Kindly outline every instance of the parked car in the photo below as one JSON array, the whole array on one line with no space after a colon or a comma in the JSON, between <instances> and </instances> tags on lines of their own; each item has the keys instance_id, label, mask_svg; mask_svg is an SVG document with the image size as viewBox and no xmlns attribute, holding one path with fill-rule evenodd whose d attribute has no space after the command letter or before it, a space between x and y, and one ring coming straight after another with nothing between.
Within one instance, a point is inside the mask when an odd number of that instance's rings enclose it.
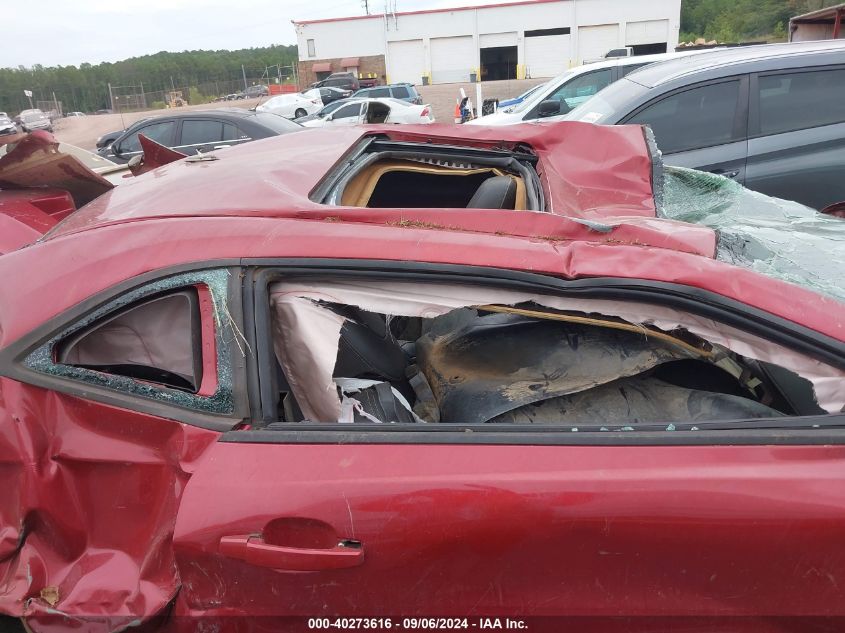
<instances>
[{"instance_id":1,"label":"parked car","mask_svg":"<svg viewBox=\"0 0 845 633\"><path fill-rule=\"evenodd\" d=\"M319 118L325 118L342 106L349 102L349 98L334 101L325 106L317 112L301 117L294 118L294 121L301 124Z\"/></svg>"},{"instance_id":2,"label":"parked car","mask_svg":"<svg viewBox=\"0 0 845 633\"><path fill-rule=\"evenodd\" d=\"M5 135L16 134L18 131L17 126L13 120L4 112L0 112L0 135Z\"/></svg>"},{"instance_id":3,"label":"parked car","mask_svg":"<svg viewBox=\"0 0 845 633\"><path fill-rule=\"evenodd\" d=\"M42 130L53 131L52 122L47 114L39 109L29 109L21 112L19 116L22 129L26 132L30 132L34 130Z\"/></svg>"},{"instance_id":4,"label":"parked car","mask_svg":"<svg viewBox=\"0 0 845 633\"><path fill-rule=\"evenodd\" d=\"M389 98L371 99L359 99L353 98L344 101L342 106L324 116L319 116L306 120L302 120L302 124L307 127L343 126L348 125L386 123L409 124L428 124L434 122L434 115L430 106L413 104L403 101Z\"/></svg>"},{"instance_id":5,"label":"parked car","mask_svg":"<svg viewBox=\"0 0 845 633\"><path fill-rule=\"evenodd\" d=\"M275 96L257 106L257 111L270 113L290 119L297 118L319 111L323 106L322 102L319 96L306 97L301 93L289 93Z\"/></svg>"},{"instance_id":6,"label":"parked car","mask_svg":"<svg viewBox=\"0 0 845 633\"><path fill-rule=\"evenodd\" d=\"M192 155L241 144L254 140L301 130L301 126L271 113L234 108L220 108L215 110L182 112L169 115L144 119L132 125L108 146L98 150L98 154L118 163L124 163L141 153L139 133L160 144L187 155Z\"/></svg>"},{"instance_id":7,"label":"parked car","mask_svg":"<svg viewBox=\"0 0 845 633\"><path fill-rule=\"evenodd\" d=\"M355 92L352 96L354 98L390 98L402 100L411 103L419 105L423 105L423 100L421 96L413 85L409 83L399 83L369 88L363 88Z\"/></svg>"},{"instance_id":8,"label":"parked car","mask_svg":"<svg viewBox=\"0 0 845 633\"><path fill-rule=\"evenodd\" d=\"M652 63L696 54L698 51L683 52L610 59L572 68L546 83L544 87L514 106L500 106L497 112L467 122L472 125L505 125L535 120L568 112L576 106L627 74ZM545 103L542 110L540 106Z\"/></svg>"},{"instance_id":9,"label":"parked car","mask_svg":"<svg viewBox=\"0 0 845 633\"><path fill-rule=\"evenodd\" d=\"M784 258L749 249L774 267L729 257L730 232L662 217L660 162L641 127L566 123L504 128L348 128L291 134L220 153L219 160L168 164L70 214L33 244L0 256L0 454L3 466L0 612L24 619L28 631L160 629L169 618L184 630L255 630L295 630L331 628L335 618L395 619L443 612L470 630L484 616L571 616L577 631L837 631L845 598L845 492L839 484L845 471L845 304L817 290L808 277L779 278L794 256L810 251L790 219L757 227L760 239L778 232ZM708 185L691 206L725 213L724 179L686 170L681 177ZM842 259L815 263L821 278L841 282ZM561 618L529 620L528 631L561 632ZM756 202L776 211L784 203L758 196ZM832 241L845 224L828 217Z\"/></svg>"},{"instance_id":10,"label":"parked car","mask_svg":"<svg viewBox=\"0 0 845 633\"><path fill-rule=\"evenodd\" d=\"M269 87L265 85L253 85L245 89L243 93L245 98L255 98L269 95Z\"/></svg>"},{"instance_id":11,"label":"parked car","mask_svg":"<svg viewBox=\"0 0 845 633\"><path fill-rule=\"evenodd\" d=\"M326 78L312 84L310 88L334 87L346 90L356 91L361 87L358 79L352 72L338 72L330 75Z\"/></svg>"},{"instance_id":12,"label":"parked car","mask_svg":"<svg viewBox=\"0 0 845 633\"><path fill-rule=\"evenodd\" d=\"M650 125L667 163L719 173L761 193L797 201L819 210L845 198L845 42L830 40L825 41L740 47L700 53L693 58L666 62L640 70L582 104L564 118L604 124L641 123Z\"/></svg>"},{"instance_id":13,"label":"parked car","mask_svg":"<svg viewBox=\"0 0 845 633\"><path fill-rule=\"evenodd\" d=\"M352 94L352 90L345 90L333 87L324 87L320 88L313 88L302 93L307 98L312 99L319 98L324 106L337 100L349 98Z\"/></svg>"}]
</instances>

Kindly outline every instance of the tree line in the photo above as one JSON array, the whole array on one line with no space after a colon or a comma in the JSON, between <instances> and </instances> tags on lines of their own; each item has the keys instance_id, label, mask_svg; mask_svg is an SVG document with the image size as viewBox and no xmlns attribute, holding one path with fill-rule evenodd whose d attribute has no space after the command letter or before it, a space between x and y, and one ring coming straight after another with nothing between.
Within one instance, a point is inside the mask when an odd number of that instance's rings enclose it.
<instances>
[{"instance_id":1,"label":"tree line","mask_svg":"<svg viewBox=\"0 0 845 633\"><path fill-rule=\"evenodd\" d=\"M267 67L295 65L297 60L297 46L271 45L273 46L236 50L161 52L112 63L108 62L93 65L86 63L74 66L0 68L0 111L15 113L30 106L24 90L33 91L33 101L51 101L55 92L55 99L62 103L65 112L74 111L90 112L110 107L108 86L143 86L144 92L154 92L219 83L228 86L242 79L242 64L249 78L261 78ZM271 78L278 75L274 67L270 72Z\"/></svg>"},{"instance_id":2,"label":"tree line","mask_svg":"<svg viewBox=\"0 0 845 633\"><path fill-rule=\"evenodd\" d=\"M790 17L838 4L843 0L682 0L680 34L680 41L693 41L697 38L702 37L708 40L730 43L761 40L772 41L786 41Z\"/></svg>"}]
</instances>

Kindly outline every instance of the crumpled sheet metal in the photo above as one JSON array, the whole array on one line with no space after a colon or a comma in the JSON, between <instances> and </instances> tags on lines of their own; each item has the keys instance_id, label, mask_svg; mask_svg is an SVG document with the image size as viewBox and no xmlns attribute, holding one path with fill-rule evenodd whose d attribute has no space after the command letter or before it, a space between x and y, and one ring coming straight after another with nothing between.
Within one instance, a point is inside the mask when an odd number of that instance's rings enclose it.
<instances>
[{"instance_id":1,"label":"crumpled sheet metal","mask_svg":"<svg viewBox=\"0 0 845 633\"><path fill-rule=\"evenodd\" d=\"M170 603L180 587L171 541L180 498L197 460L220 434L152 416L97 404L1 378L0 387L0 469L3 485L0 509L0 613L24 618L30 630L36 633L67 631L114 631L139 624L144 619L158 613Z\"/></svg>"},{"instance_id":2,"label":"crumpled sheet metal","mask_svg":"<svg viewBox=\"0 0 845 633\"><path fill-rule=\"evenodd\" d=\"M286 373L297 401L308 403L301 409L308 420L323 422L337 422L341 407L333 377L340 333L345 318L314 302L327 302L356 306L365 310L396 316L437 317L457 308L492 304L505 305L533 302L548 308L614 316L631 323L648 324L668 332L681 327L714 344L723 346L741 355L788 368L811 382L819 405L828 412L838 412L845 407L845 373L815 360L737 329L706 318L660 306L609 300L588 300L548 296L473 286L424 283L321 280L319 279L277 282L270 286L275 352ZM296 323L314 323L306 336L290 342L277 335L290 332Z\"/></svg>"},{"instance_id":3,"label":"crumpled sheet metal","mask_svg":"<svg viewBox=\"0 0 845 633\"><path fill-rule=\"evenodd\" d=\"M798 203L774 198L747 189L723 176L677 167L665 167L665 182L660 213L667 218L706 226L718 231L717 259L813 290L845 302L845 222L837 216L824 214Z\"/></svg>"},{"instance_id":4,"label":"crumpled sheet metal","mask_svg":"<svg viewBox=\"0 0 845 633\"><path fill-rule=\"evenodd\" d=\"M34 131L19 141L15 147L0 158L0 189L14 189L49 186L68 191L72 196L78 208L114 188L114 185L92 171L73 156L61 153L58 148L58 143L52 135L43 131Z\"/></svg>"}]
</instances>

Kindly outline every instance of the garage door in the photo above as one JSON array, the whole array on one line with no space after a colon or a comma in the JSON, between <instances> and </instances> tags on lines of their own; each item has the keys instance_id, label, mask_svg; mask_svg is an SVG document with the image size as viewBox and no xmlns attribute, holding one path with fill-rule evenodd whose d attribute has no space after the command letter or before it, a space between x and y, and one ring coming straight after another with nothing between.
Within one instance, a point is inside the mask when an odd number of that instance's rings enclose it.
<instances>
[{"instance_id":1,"label":"garage door","mask_svg":"<svg viewBox=\"0 0 845 633\"><path fill-rule=\"evenodd\" d=\"M470 72L477 64L477 53L472 36L464 36L460 37L432 38L430 42L432 83L445 83L466 82L470 81Z\"/></svg>"},{"instance_id":2,"label":"garage door","mask_svg":"<svg viewBox=\"0 0 845 633\"><path fill-rule=\"evenodd\" d=\"M389 81L394 83L407 82L413 84L421 84L425 68L423 44L422 40L409 40L388 42L388 63L387 71Z\"/></svg>"},{"instance_id":3,"label":"garage door","mask_svg":"<svg viewBox=\"0 0 845 633\"><path fill-rule=\"evenodd\" d=\"M600 59L609 51L619 46L619 25L616 24L579 27L578 32L578 40L579 60L583 62Z\"/></svg>"},{"instance_id":4,"label":"garage door","mask_svg":"<svg viewBox=\"0 0 845 633\"><path fill-rule=\"evenodd\" d=\"M525 37L524 44L526 73L529 78L542 78L555 76L565 71L570 66L571 48L571 35L560 35Z\"/></svg>"},{"instance_id":5,"label":"garage door","mask_svg":"<svg viewBox=\"0 0 845 633\"><path fill-rule=\"evenodd\" d=\"M669 24L668 20L654 20L650 21L630 22L626 23L626 31L625 46L632 46L646 44L663 43L668 41L668 34Z\"/></svg>"}]
</instances>

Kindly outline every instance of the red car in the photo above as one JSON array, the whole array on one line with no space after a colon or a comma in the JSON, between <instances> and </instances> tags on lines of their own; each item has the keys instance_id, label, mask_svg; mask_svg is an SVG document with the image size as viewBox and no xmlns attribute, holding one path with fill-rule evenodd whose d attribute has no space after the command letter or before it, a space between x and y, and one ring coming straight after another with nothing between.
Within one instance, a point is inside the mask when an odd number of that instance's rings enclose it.
<instances>
[{"instance_id":1,"label":"red car","mask_svg":"<svg viewBox=\"0 0 845 633\"><path fill-rule=\"evenodd\" d=\"M0 613L23 619L31 631L203 630L408 629L514 629L558 631L839 631L845 598L845 304L814 286L723 261L724 237L708 226L667 219L662 209L667 177L643 127L562 123L505 127L393 126L306 131L174 162L107 191L57 224L47 204L22 214L31 230L6 243L0 272ZM5 218L23 194L0 167ZM52 226L35 244L26 237Z\"/></svg>"}]
</instances>

